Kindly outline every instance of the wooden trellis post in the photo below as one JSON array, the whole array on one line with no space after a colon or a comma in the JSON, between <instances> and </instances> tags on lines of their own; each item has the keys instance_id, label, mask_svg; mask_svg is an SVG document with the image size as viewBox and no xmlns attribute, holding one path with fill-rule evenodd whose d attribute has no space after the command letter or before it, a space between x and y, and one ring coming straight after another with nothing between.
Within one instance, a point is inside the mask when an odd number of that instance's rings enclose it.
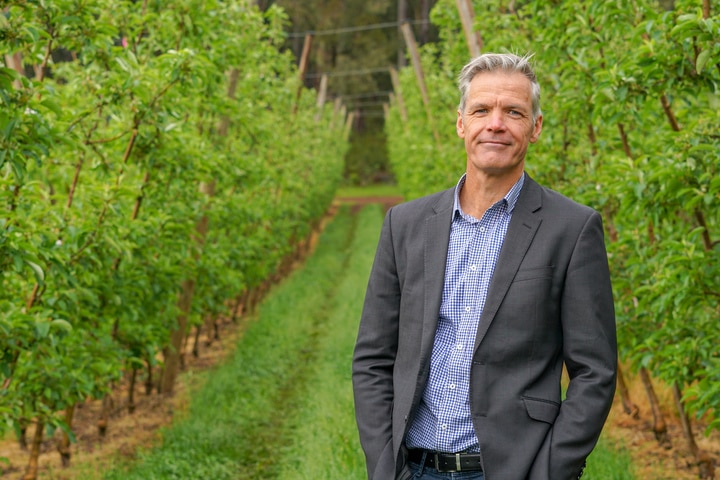
<instances>
[{"instance_id":1,"label":"wooden trellis post","mask_svg":"<svg viewBox=\"0 0 720 480\"><path fill-rule=\"evenodd\" d=\"M11 54L5 54L5 63L9 69L11 68L18 72L21 76L25 75L23 64L22 55L19 53L15 53ZM15 89L19 90L22 88L22 84L20 80L14 80L13 84Z\"/></svg>"},{"instance_id":2,"label":"wooden trellis post","mask_svg":"<svg viewBox=\"0 0 720 480\"><path fill-rule=\"evenodd\" d=\"M397 71L394 67L390 67L389 70L390 71L393 90L401 116L403 123L407 123L407 111L405 106L400 84L399 80L399 76Z\"/></svg>"},{"instance_id":3,"label":"wooden trellis post","mask_svg":"<svg viewBox=\"0 0 720 480\"><path fill-rule=\"evenodd\" d=\"M406 44L410 52L411 58L419 88L420 88L421 94L429 124L433 132L436 141L439 145L440 141L439 134L435 126L435 123L431 113L429 96L425 82L419 51L410 24L406 22L401 25Z\"/></svg>"},{"instance_id":4,"label":"wooden trellis post","mask_svg":"<svg viewBox=\"0 0 720 480\"><path fill-rule=\"evenodd\" d=\"M475 57L480 55L483 43L480 32L474 32L474 12L472 4L472 0L456 0L456 4L459 12L465 36L471 56Z\"/></svg>"},{"instance_id":5,"label":"wooden trellis post","mask_svg":"<svg viewBox=\"0 0 720 480\"><path fill-rule=\"evenodd\" d=\"M304 84L304 79L307 67L309 55L312 43L312 34L306 34L304 41L303 49L300 60L299 67L299 83L297 92L296 96L296 100L295 104L293 108L293 114L296 114L299 105L299 101L301 96Z\"/></svg>"},{"instance_id":6,"label":"wooden trellis post","mask_svg":"<svg viewBox=\"0 0 720 480\"><path fill-rule=\"evenodd\" d=\"M353 111L348 114L344 127L343 136L343 137L346 142L349 138L350 133L353 125L355 116L355 112Z\"/></svg>"},{"instance_id":7,"label":"wooden trellis post","mask_svg":"<svg viewBox=\"0 0 720 480\"><path fill-rule=\"evenodd\" d=\"M328 75L324 73L321 77L320 88L318 95L317 102L317 111L315 116L315 120L318 121L321 119L324 106L326 100L327 94Z\"/></svg>"},{"instance_id":8,"label":"wooden trellis post","mask_svg":"<svg viewBox=\"0 0 720 480\"><path fill-rule=\"evenodd\" d=\"M333 106L333 114L331 119L329 129L333 129L338 118L344 118L345 112L345 107L343 106L341 98L337 97L334 101Z\"/></svg>"}]
</instances>

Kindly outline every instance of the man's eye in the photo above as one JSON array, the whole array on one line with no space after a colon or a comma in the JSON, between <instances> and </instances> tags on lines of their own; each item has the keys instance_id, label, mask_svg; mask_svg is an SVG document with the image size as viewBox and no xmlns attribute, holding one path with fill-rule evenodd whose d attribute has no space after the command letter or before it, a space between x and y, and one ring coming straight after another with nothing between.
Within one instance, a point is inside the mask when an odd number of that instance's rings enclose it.
<instances>
[{"instance_id":1,"label":"man's eye","mask_svg":"<svg viewBox=\"0 0 720 480\"><path fill-rule=\"evenodd\" d=\"M514 110L510 110L509 113L512 116L521 116L521 113L518 111Z\"/></svg>"}]
</instances>

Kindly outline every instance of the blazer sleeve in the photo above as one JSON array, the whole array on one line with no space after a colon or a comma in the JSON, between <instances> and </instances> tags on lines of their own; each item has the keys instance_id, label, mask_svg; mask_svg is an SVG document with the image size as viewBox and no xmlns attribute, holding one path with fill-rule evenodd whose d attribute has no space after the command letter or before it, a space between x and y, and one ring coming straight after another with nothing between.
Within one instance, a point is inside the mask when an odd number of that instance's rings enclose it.
<instances>
[{"instance_id":1,"label":"blazer sleeve","mask_svg":"<svg viewBox=\"0 0 720 480\"><path fill-rule=\"evenodd\" d=\"M397 352L400 302L400 288L393 248L393 236L391 226L392 208L385 218L367 288L353 360L352 371L356 418L361 442L366 458L369 479L386 480L395 479L395 461L393 453L392 429L393 395L393 369Z\"/></svg>"},{"instance_id":2,"label":"blazer sleeve","mask_svg":"<svg viewBox=\"0 0 720 480\"><path fill-rule=\"evenodd\" d=\"M570 379L565 399L562 403L559 415L549 433L533 468L532 478L575 479L580 477L587 456L595 446L612 404L616 383L617 361L616 327L610 275L603 235L602 221L598 212L593 212L587 220L578 237L568 265L561 301L561 318L564 360ZM546 468L550 471L540 473L536 470Z\"/></svg>"}]
</instances>

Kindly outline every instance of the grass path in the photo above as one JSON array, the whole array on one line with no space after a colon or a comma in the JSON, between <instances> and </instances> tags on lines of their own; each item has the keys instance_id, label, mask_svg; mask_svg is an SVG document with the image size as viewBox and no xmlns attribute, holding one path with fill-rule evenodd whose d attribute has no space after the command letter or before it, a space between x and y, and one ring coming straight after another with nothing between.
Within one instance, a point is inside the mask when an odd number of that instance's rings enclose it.
<instances>
[{"instance_id":1,"label":"grass path","mask_svg":"<svg viewBox=\"0 0 720 480\"><path fill-rule=\"evenodd\" d=\"M242 336L235 352L222 366L207 373L203 387L194 395L188 413L164 431L162 446L138 454L138 462L109 472L104 478L114 480L275 479L290 480L365 480L364 460L358 441L354 419L350 375L350 360L366 283L382 221L382 208L372 204L355 215L348 206L342 208L322 235L316 251L301 268L275 289L261 305L257 314ZM585 480L631 480L629 460L611 445L603 444L590 458Z\"/></svg>"}]
</instances>

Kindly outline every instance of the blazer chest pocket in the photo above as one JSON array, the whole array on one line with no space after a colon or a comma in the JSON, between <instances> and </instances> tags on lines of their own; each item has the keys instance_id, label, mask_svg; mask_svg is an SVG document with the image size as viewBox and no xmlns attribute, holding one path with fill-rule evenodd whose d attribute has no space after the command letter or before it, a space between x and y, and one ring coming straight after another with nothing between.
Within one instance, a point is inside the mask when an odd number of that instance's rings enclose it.
<instances>
[{"instance_id":1,"label":"blazer chest pocket","mask_svg":"<svg viewBox=\"0 0 720 480\"><path fill-rule=\"evenodd\" d=\"M533 397L523 397L523 401L527 412L530 417L536 420L548 423L553 424L559 413L560 406L558 403L548 400L532 398Z\"/></svg>"},{"instance_id":2,"label":"blazer chest pocket","mask_svg":"<svg viewBox=\"0 0 720 480\"><path fill-rule=\"evenodd\" d=\"M552 279L554 270L554 266L546 266L542 267L519 269L514 279L514 283L538 279Z\"/></svg>"}]
</instances>

